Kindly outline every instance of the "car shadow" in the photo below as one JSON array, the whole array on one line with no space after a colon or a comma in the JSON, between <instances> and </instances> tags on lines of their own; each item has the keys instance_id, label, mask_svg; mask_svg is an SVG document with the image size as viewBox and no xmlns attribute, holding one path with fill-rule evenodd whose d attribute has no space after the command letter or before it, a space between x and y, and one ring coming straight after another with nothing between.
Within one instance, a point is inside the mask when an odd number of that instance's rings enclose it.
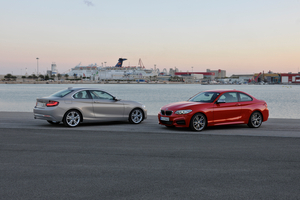
<instances>
[{"instance_id":1,"label":"car shadow","mask_svg":"<svg viewBox=\"0 0 300 200\"><path fill-rule=\"evenodd\" d=\"M199 132L199 133L204 131L205 132L220 130L226 130L241 129L250 128L245 124L236 124L232 125L226 125L214 126L206 127L204 130ZM183 127L161 127L165 130L170 130L180 132L188 132L186 131L197 133L197 131L193 131L189 128Z\"/></svg>"},{"instance_id":2,"label":"car shadow","mask_svg":"<svg viewBox=\"0 0 300 200\"><path fill-rule=\"evenodd\" d=\"M130 124L129 122L125 121L110 121L108 122L89 122L81 123L78 125L82 127L87 126L110 126L114 125L112 126L119 125Z\"/></svg>"},{"instance_id":3,"label":"car shadow","mask_svg":"<svg viewBox=\"0 0 300 200\"><path fill-rule=\"evenodd\" d=\"M128 125L132 124L126 121L110 121L108 122L88 122L80 123L77 127L100 126L110 126L123 125L129 124ZM72 128L65 126L62 122L58 124L47 124L49 123L42 124L39 126L46 127L56 127L61 128L63 127L68 128Z\"/></svg>"}]
</instances>

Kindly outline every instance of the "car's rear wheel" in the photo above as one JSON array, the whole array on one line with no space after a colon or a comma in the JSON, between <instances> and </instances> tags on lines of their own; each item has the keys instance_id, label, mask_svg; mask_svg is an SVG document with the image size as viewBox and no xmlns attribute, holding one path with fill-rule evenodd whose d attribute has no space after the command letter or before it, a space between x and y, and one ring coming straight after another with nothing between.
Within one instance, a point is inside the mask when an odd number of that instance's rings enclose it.
<instances>
[{"instance_id":1,"label":"car's rear wheel","mask_svg":"<svg viewBox=\"0 0 300 200\"><path fill-rule=\"evenodd\" d=\"M206 126L206 121L207 123L206 117L205 115L201 113L199 113L195 114L191 119L190 124L190 129L194 131L202 131Z\"/></svg>"},{"instance_id":2,"label":"car's rear wheel","mask_svg":"<svg viewBox=\"0 0 300 200\"><path fill-rule=\"evenodd\" d=\"M61 122L57 121L53 121L47 120L47 122L54 125L55 124L59 124Z\"/></svg>"},{"instance_id":3,"label":"car's rear wheel","mask_svg":"<svg viewBox=\"0 0 300 200\"><path fill-rule=\"evenodd\" d=\"M134 109L130 112L129 117L129 122L133 124L138 124L142 122L144 118L144 115L142 110L137 108L135 109Z\"/></svg>"},{"instance_id":4,"label":"car's rear wheel","mask_svg":"<svg viewBox=\"0 0 300 200\"><path fill-rule=\"evenodd\" d=\"M81 119L81 115L79 111L75 110L71 110L67 112L64 117L63 121L64 125L70 127L74 127L78 126L79 122L80 124Z\"/></svg>"},{"instance_id":5,"label":"car's rear wheel","mask_svg":"<svg viewBox=\"0 0 300 200\"><path fill-rule=\"evenodd\" d=\"M262 114L260 112L256 111L252 113L249 120L248 125L249 127L253 128L257 128L261 126L263 119Z\"/></svg>"}]
</instances>

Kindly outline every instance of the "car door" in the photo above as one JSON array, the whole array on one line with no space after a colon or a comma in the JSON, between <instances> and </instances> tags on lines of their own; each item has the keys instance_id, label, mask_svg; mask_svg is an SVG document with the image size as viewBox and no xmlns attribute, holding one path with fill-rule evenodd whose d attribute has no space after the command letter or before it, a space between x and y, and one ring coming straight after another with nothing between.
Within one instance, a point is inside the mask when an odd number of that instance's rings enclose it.
<instances>
[{"instance_id":1,"label":"car door","mask_svg":"<svg viewBox=\"0 0 300 200\"><path fill-rule=\"evenodd\" d=\"M82 114L84 119L94 118L95 116L94 117L93 101L90 95L89 95L88 91L84 90L80 90L82 91L79 91L73 95L73 105L71 106L79 108Z\"/></svg>"},{"instance_id":2,"label":"car door","mask_svg":"<svg viewBox=\"0 0 300 200\"><path fill-rule=\"evenodd\" d=\"M124 104L120 101L116 100L113 96L106 92L99 90L89 90L90 93L93 99L93 104L94 114L96 118L100 118L105 119L112 120L125 117L124 116Z\"/></svg>"},{"instance_id":3,"label":"car door","mask_svg":"<svg viewBox=\"0 0 300 200\"><path fill-rule=\"evenodd\" d=\"M221 95L214 105L214 111L213 109L214 115L214 124L220 124L233 123L237 123L241 122L241 108L238 99L237 92L228 92ZM218 103L219 100L223 100L223 102Z\"/></svg>"},{"instance_id":4,"label":"car door","mask_svg":"<svg viewBox=\"0 0 300 200\"><path fill-rule=\"evenodd\" d=\"M242 120L247 121L248 121L250 116L252 113L254 108L252 107L253 105L253 98L248 95L243 93L239 93L239 101L241 109Z\"/></svg>"}]
</instances>

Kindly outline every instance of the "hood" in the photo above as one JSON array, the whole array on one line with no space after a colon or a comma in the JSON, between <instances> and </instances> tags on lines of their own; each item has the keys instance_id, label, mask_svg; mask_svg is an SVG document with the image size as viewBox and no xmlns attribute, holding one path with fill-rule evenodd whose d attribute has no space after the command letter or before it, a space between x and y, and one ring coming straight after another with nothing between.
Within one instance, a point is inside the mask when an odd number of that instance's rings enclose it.
<instances>
[{"instance_id":1,"label":"hood","mask_svg":"<svg viewBox=\"0 0 300 200\"><path fill-rule=\"evenodd\" d=\"M209 104L211 103L199 102L195 102L185 101L181 101L183 102L179 102L168 104L166 105L161 108L162 110L166 110L166 109L174 111L179 110L189 109L194 106L201 105L201 106L204 105Z\"/></svg>"},{"instance_id":2,"label":"hood","mask_svg":"<svg viewBox=\"0 0 300 200\"><path fill-rule=\"evenodd\" d=\"M139 102L135 101L127 100L121 100L121 99L117 101L121 102L126 105L128 104L131 105L142 106L143 104Z\"/></svg>"}]
</instances>

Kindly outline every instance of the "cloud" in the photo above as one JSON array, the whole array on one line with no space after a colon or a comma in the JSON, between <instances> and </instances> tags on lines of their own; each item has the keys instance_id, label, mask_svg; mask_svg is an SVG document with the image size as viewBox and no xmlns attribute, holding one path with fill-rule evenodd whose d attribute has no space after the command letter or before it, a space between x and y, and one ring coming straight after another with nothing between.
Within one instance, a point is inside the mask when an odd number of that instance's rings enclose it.
<instances>
[{"instance_id":1,"label":"cloud","mask_svg":"<svg viewBox=\"0 0 300 200\"><path fill-rule=\"evenodd\" d=\"M88 6L94 6L94 5L91 1L85 0L84 1L84 3Z\"/></svg>"}]
</instances>

